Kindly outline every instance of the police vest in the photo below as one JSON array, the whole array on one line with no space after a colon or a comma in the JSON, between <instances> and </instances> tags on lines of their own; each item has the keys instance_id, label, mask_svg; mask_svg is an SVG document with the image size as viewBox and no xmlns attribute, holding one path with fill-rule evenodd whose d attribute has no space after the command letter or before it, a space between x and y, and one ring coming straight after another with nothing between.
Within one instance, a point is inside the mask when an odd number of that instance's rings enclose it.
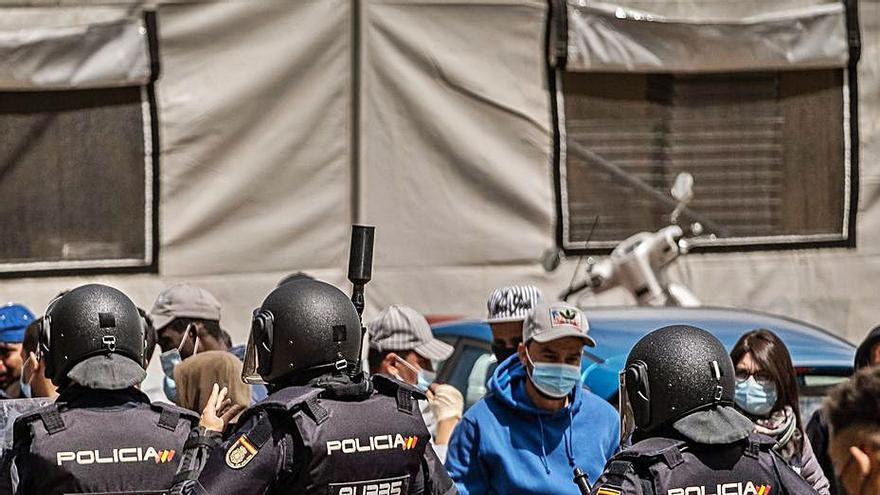
<instances>
[{"instance_id":1,"label":"police vest","mask_svg":"<svg viewBox=\"0 0 880 495\"><path fill-rule=\"evenodd\" d=\"M102 408L79 407L67 409L64 405L53 404L17 418L14 427L16 466L20 489L33 494L78 494L83 493L142 494L164 493L171 486L186 439L193 427L197 426L199 418L193 412L169 404L137 402L133 401L122 407Z\"/></svg>"},{"instance_id":2,"label":"police vest","mask_svg":"<svg viewBox=\"0 0 880 495\"><path fill-rule=\"evenodd\" d=\"M430 436L420 414L416 398L420 393L407 386L376 375L373 380L377 390L359 400L339 400L320 397L324 390L310 387L288 387L280 390L247 411L240 420L244 424L253 414L267 413L247 435L247 441L258 450L273 434L268 416L286 418L298 437L295 448L301 450L295 457L304 464L296 467L296 477L275 485L274 494L387 495L404 495L413 485L422 486L428 482L419 473ZM234 447L227 452L227 456L236 456ZM227 463L236 461L227 457Z\"/></svg>"},{"instance_id":3,"label":"police vest","mask_svg":"<svg viewBox=\"0 0 880 495\"><path fill-rule=\"evenodd\" d=\"M775 444L772 439L758 435L753 435L736 444L718 445L693 445L684 441L658 437L644 440L619 453L612 458L606 470L608 493L614 493L614 484L621 485L623 476L635 474L640 480L644 494L669 495L769 495L778 493L780 482L770 451Z\"/></svg>"}]
</instances>

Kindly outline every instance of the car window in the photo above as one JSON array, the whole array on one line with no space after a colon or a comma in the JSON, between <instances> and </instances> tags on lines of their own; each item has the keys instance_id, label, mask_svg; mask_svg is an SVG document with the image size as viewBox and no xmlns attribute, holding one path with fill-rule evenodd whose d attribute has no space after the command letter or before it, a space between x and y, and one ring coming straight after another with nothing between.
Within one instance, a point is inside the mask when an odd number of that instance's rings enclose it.
<instances>
[{"instance_id":1,"label":"car window","mask_svg":"<svg viewBox=\"0 0 880 495\"><path fill-rule=\"evenodd\" d=\"M439 377L442 374L444 369L447 365L454 366L455 356L455 350L452 355L448 359L439 361L433 360L431 361L435 371ZM438 339L454 348L457 348L457 338L453 336L443 335L437 337Z\"/></svg>"},{"instance_id":2,"label":"car window","mask_svg":"<svg viewBox=\"0 0 880 495\"><path fill-rule=\"evenodd\" d=\"M479 356L475 361L467 380L466 391L464 394L465 400L465 408L468 408L480 400L487 392L487 383L490 375L496 367L497 361L495 356L490 353L486 353Z\"/></svg>"},{"instance_id":3,"label":"car window","mask_svg":"<svg viewBox=\"0 0 880 495\"><path fill-rule=\"evenodd\" d=\"M803 424L807 423L814 412L821 407L825 397L830 391L835 386L847 380L848 376L814 374L798 375L799 399L800 411Z\"/></svg>"},{"instance_id":4,"label":"car window","mask_svg":"<svg viewBox=\"0 0 880 495\"><path fill-rule=\"evenodd\" d=\"M489 368L494 362L494 357L490 351L481 347L466 344L462 347L453 373L449 376L448 383L456 386L465 398L465 410L477 402L487 391L485 387Z\"/></svg>"},{"instance_id":5,"label":"car window","mask_svg":"<svg viewBox=\"0 0 880 495\"><path fill-rule=\"evenodd\" d=\"M465 400L465 411L487 393L486 384L488 376L494 369L495 359L488 343L468 338L459 338L452 336L438 336L439 339L457 348L452 356L444 362L436 363L438 375L443 377L443 381L457 388L462 394Z\"/></svg>"}]
</instances>

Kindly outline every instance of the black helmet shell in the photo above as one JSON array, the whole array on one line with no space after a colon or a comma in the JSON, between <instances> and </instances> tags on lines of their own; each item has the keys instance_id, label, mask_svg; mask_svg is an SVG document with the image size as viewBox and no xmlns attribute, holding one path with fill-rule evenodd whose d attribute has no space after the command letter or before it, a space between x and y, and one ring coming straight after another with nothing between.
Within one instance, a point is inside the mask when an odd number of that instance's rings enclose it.
<instances>
[{"instance_id":1,"label":"black helmet shell","mask_svg":"<svg viewBox=\"0 0 880 495\"><path fill-rule=\"evenodd\" d=\"M351 369L359 364L362 335L360 319L354 306L347 295L332 285L317 280L301 279L283 284L271 292L255 312L251 338L263 364L257 372L265 382L272 383L296 373L323 369L327 371Z\"/></svg>"},{"instance_id":2,"label":"black helmet shell","mask_svg":"<svg viewBox=\"0 0 880 495\"><path fill-rule=\"evenodd\" d=\"M40 345L46 361L46 376L57 384L65 384L68 372L77 364L92 356L113 353L132 359L143 369L144 363L144 346L145 336L141 318L135 305L125 294L115 288L98 284L89 284L71 290L51 303L44 318L41 332Z\"/></svg>"},{"instance_id":3,"label":"black helmet shell","mask_svg":"<svg viewBox=\"0 0 880 495\"><path fill-rule=\"evenodd\" d=\"M640 399L633 388L627 387L627 394L633 406L636 428L647 432L669 424L696 411L720 405L733 405L735 381L734 367L727 351L717 338L703 329L684 325L663 327L650 333L637 342L631 351L626 362L627 378L639 375L628 371L640 368L646 370L641 376L646 376L647 386L642 386L643 396L648 395L647 407L638 407Z\"/></svg>"}]
</instances>

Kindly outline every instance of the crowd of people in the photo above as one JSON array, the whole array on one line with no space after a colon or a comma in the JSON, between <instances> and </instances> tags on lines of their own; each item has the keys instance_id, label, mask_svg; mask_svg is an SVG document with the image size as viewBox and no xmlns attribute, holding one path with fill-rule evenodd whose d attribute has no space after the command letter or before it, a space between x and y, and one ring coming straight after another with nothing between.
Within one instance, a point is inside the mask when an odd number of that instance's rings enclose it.
<instances>
[{"instance_id":1,"label":"crowd of people","mask_svg":"<svg viewBox=\"0 0 880 495\"><path fill-rule=\"evenodd\" d=\"M650 331L632 348L621 376L619 409L592 393L580 380L584 348L596 346L589 327L589 312L564 302L545 301L537 287L513 285L496 289L488 296L486 320L494 335L484 398L465 411L463 394L451 385L438 382L436 372L455 350L434 336L425 316L412 307L391 304L365 325L351 302L339 289L299 273L282 281L254 312L247 345L235 346L221 325L221 304L208 290L183 283L165 289L147 312L115 288L91 283L59 294L39 317L20 304L0 306L0 393L5 399L44 398L46 405L23 413L15 422L12 447L3 452L0 493L217 493L452 494L565 494L770 495L779 493L837 495L880 495L880 326L857 348L854 377L836 388L806 424L801 417L797 376L785 343L769 329L756 329L743 335L729 352L707 331L682 324ZM152 403L139 389L157 345L168 404Z\"/></svg>"}]
</instances>

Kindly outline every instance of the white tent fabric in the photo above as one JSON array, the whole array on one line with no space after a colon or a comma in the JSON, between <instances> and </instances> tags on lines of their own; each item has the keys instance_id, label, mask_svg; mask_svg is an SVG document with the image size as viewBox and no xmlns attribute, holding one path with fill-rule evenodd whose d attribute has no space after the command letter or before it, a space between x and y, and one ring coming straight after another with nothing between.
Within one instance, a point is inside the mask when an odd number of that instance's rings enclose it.
<instances>
[{"instance_id":1,"label":"white tent fabric","mask_svg":"<svg viewBox=\"0 0 880 495\"><path fill-rule=\"evenodd\" d=\"M487 295L495 285L534 282L551 298L569 282L577 260L568 260L554 273L544 273L538 261L542 251L554 245L555 211L553 192L550 101L544 64L544 32L547 12L545 0L363 0L360 4L360 44L353 44L351 0L206 0L198 2L161 2L158 6L161 75L156 84L161 143L160 274L12 279L0 281L0 302L19 300L39 312L57 291L94 280L120 287L146 308L163 287L183 280L208 288L223 302L223 325L238 343L244 341L251 311L285 273L302 269L343 288L349 224L357 220L377 225L376 265L367 291L368 319L380 306L403 302L427 313L483 317ZM878 320L876 280L880 279L880 0L860 0L864 50L859 68L861 152L857 249L689 255L670 274L691 287L706 303L768 310L819 324L855 341ZM760 8L767 1L620 2L625 7L674 18L698 8ZM360 155L352 157L352 105L359 105ZM352 48L362 50L360 88L353 100ZM583 300L585 304L626 303L628 298L619 293ZM354 163L362 176L357 192L351 179ZM816 2L771 2L789 9ZM60 12L77 4L66 0L62 7L38 7ZM14 9L0 5L0 25Z\"/></svg>"},{"instance_id":2,"label":"white tent fabric","mask_svg":"<svg viewBox=\"0 0 880 495\"><path fill-rule=\"evenodd\" d=\"M351 212L350 150L350 2L346 0L262 0L258 2L247 1L161 4L158 15L163 76L158 85L162 145L161 174L161 269L164 275L174 276L216 273L269 272L284 267L315 269L342 266L345 260Z\"/></svg>"},{"instance_id":3,"label":"white tent fabric","mask_svg":"<svg viewBox=\"0 0 880 495\"><path fill-rule=\"evenodd\" d=\"M694 13L686 17L669 17L654 10L638 10L618 4L597 2L572 2L569 8L569 42L567 70L605 72L613 71L690 73L695 72L727 72L775 69L844 67L849 59L845 13L843 3L810 5L788 11L752 14L745 17L728 18L717 16L705 18Z\"/></svg>"},{"instance_id":4,"label":"white tent fabric","mask_svg":"<svg viewBox=\"0 0 880 495\"><path fill-rule=\"evenodd\" d=\"M366 0L363 15L365 45L362 120L363 220L378 225L376 255L377 271L385 268L527 263L552 244L553 189L550 162L551 142L548 100L544 79L542 46L546 11L543 1L483 1L434 0L426 3L400 0ZM517 39L518 43L497 44L501 39Z\"/></svg>"},{"instance_id":5,"label":"white tent fabric","mask_svg":"<svg viewBox=\"0 0 880 495\"><path fill-rule=\"evenodd\" d=\"M145 85L151 76L146 32L142 12L138 6L109 6L19 8L5 9L0 19L0 90L38 90L95 88Z\"/></svg>"}]
</instances>

